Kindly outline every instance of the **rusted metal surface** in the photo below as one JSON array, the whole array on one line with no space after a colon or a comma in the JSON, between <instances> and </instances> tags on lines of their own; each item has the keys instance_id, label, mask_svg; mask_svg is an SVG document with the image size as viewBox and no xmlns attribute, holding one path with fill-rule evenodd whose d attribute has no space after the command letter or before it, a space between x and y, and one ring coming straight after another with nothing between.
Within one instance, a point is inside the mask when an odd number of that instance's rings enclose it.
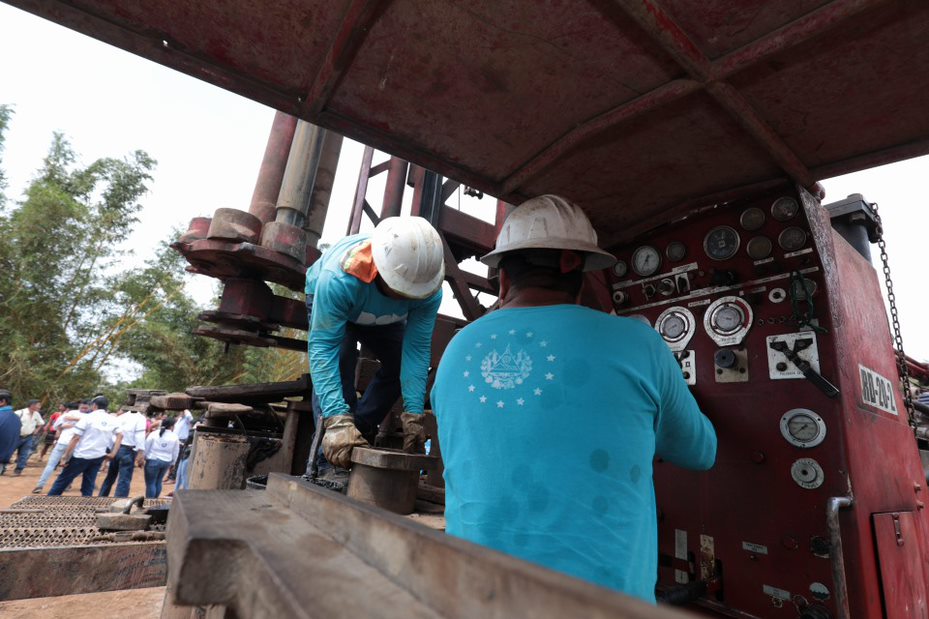
<instances>
[{"instance_id":1,"label":"rusted metal surface","mask_svg":"<svg viewBox=\"0 0 929 619\"><path fill-rule=\"evenodd\" d=\"M263 226L260 244L264 247L289 256L302 263L306 257L306 234L302 227L281 221L269 222Z\"/></svg>"},{"instance_id":2,"label":"rusted metal surface","mask_svg":"<svg viewBox=\"0 0 929 619\"><path fill-rule=\"evenodd\" d=\"M301 479L272 474L267 490L180 492L168 531L169 573L168 589L177 605L221 604L240 617L265 616L298 617L341 616L486 618L491 617L625 617L631 619L673 619L692 615L649 605L417 525L413 518L404 518L315 487ZM314 548L312 553L292 551L295 545ZM228 569L216 570L214 565L224 565Z\"/></svg>"},{"instance_id":3,"label":"rusted metal surface","mask_svg":"<svg viewBox=\"0 0 929 619\"><path fill-rule=\"evenodd\" d=\"M425 0L293 2L257 10L246 1L190 6L165 0L137 4L130 2L6 0L15 5L331 129L509 201L544 192L567 194L586 207L608 244L623 239L628 221L661 222L682 201L707 197L727 187L753 185L788 176L806 187L821 178L929 151L929 124L920 95L929 88L929 5L919 0L795 0L775 3L756 0L736 4L715 0L696 4L679 0L574 0L553 6L485 0L466 4ZM683 109L692 110L678 123L667 123Z\"/></svg>"},{"instance_id":4,"label":"rusted metal surface","mask_svg":"<svg viewBox=\"0 0 929 619\"><path fill-rule=\"evenodd\" d=\"M297 118L281 112L277 112L274 118L253 194L248 211L264 223L274 220L275 208L286 164L297 124Z\"/></svg>"},{"instance_id":5,"label":"rusted metal surface","mask_svg":"<svg viewBox=\"0 0 929 619\"><path fill-rule=\"evenodd\" d=\"M436 459L430 456L418 454L409 454L398 450L367 447L352 450L352 463L383 469L410 471L428 470L436 465Z\"/></svg>"},{"instance_id":6,"label":"rusted metal surface","mask_svg":"<svg viewBox=\"0 0 929 619\"><path fill-rule=\"evenodd\" d=\"M235 278L252 277L278 283L296 291L302 291L305 285L305 267L302 261L252 243L242 243L203 239L189 243L175 242L172 247L184 255L190 264L187 271L219 278Z\"/></svg>"},{"instance_id":7,"label":"rusted metal surface","mask_svg":"<svg viewBox=\"0 0 929 619\"><path fill-rule=\"evenodd\" d=\"M256 216L244 211L228 208L219 208L214 212L207 235L207 239L237 242L257 243L261 233L262 226L261 222Z\"/></svg>"}]
</instances>

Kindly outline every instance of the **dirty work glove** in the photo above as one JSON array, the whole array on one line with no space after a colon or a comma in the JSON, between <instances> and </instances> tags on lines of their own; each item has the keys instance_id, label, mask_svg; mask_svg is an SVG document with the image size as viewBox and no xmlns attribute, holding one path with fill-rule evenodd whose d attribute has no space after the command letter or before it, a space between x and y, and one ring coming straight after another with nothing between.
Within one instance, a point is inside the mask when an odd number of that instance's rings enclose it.
<instances>
[{"instance_id":1,"label":"dirty work glove","mask_svg":"<svg viewBox=\"0 0 929 619\"><path fill-rule=\"evenodd\" d=\"M351 415L334 415L323 420L325 431L322 442L324 456L328 462L337 467L347 469L351 467L351 452L354 447L367 447L368 443L357 429Z\"/></svg>"},{"instance_id":2,"label":"dirty work glove","mask_svg":"<svg viewBox=\"0 0 929 619\"><path fill-rule=\"evenodd\" d=\"M424 449L425 437L423 423L424 414L415 414L407 412L403 412L400 417L403 433L403 451L412 454L424 454Z\"/></svg>"}]
</instances>

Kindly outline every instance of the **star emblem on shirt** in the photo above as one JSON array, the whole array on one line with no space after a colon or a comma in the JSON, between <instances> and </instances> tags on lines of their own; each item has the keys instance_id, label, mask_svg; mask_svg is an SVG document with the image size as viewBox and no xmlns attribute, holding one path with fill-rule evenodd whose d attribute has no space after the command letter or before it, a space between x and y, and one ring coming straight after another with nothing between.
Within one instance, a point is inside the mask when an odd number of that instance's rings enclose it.
<instances>
[{"instance_id":1,"label":"star emblem on shirt","mask_svg":"<svg viewBox=\"0 0 929 619\"><path fill-rule=\"evenodd\" d=\"M497 338L497 334L492 334L490 337L491 340L496 340Z\"/></svg>"},{"instance_id":2,"label":"star emblem on shirt","mask_svg":"<svg viewBox=\"0 0 929 619\"><path fill-rule=\"evenodd\" d=\"M547 356L547 360L550 362L554 362L556 360L556 356L551 354Z\"/></svg>"},{"instance_id":3,"label":"star emblem on shirt","mask_svg":"<svg viewBox=\"0 0 929 619\"><path fill-rule=\"evenodd\" d=\"M478 342L475 344L475 348L481 348L483 346L482 342Z\"/></svg>"},{"instance_id":4,"label":"star emblem on shirt","mask_svg":"<svg viewBox=\"0 0 929 619\"><path fill-rule=\"evenodd\" d=\"M516 331L515 329L512 329L508 331L509 335L515 335Z\"/></svg>"},{"instance_id":5,"label":"star emblem on shirt","mask_svg":"<svg viewBox=\"0 0 929 619\"><path fill-rule=\"evenodd\" d=\"M469 385L468 390L468 391L473 393L476 389L476 386L472 384L473 385Z\"/></svg>"},{"instance_id":6,"label":"star emblem on shirt","mask_svg":"<svg viewBox=\"0 0 929 619\"><path fill-rule=\"evenodd\" d=\"M465 357L466 361L470 362L472 360L472 356L470 355L468 355Z\"/></svg>"},{"instance_id":7,"label":"star emblem on shirt","mask_svg":"<svg viewBox=\"0 0 929 619\"><path fill-rule=\"evenodd\" d=\"M482 404L487 402L487 397L483 395L481 396L480 396L479 400Z\"/></svg>"},{"instance_id":8,"label":"star emblem on shirt","mask_svg":"<svg viewBox=\"0 0 929 619\"><path fill-rule=\"evenodd\" d=\"M535 388L533 392L535 396L541 396L543 391L542 390L541 388Z\"/></svg>"},{"instance_id":9,"label":"star emblem on shirt","mask_svg":"<svg viewBox=\"0 0 929 619\"><path fill-rule=\"evenodd\" d=\"M525 402L526 401L522 398L518 398L520 399L517 399L517 403L519 406L523 406Z\"/></svg>"},{"instance_id":10,"label":"star emblem on shirt","mask_svg":"<svg viewBox=\"0 0 929 619\"><path fill-rule=\"evenodd\" d=\"M540 348L541 347L547 347L548 343L546 340L544 340L539 343Z\"/></svg>"},{"instance_id":11,"label":"star emblem on shirt","mask_svg":"<svg viewBox=\"0 0 929 619\"><path fill-rule=\"evenodd\" d=\"M526 335L527 338L532 338L534 334L534 333L530 331L531 332L527 332Z\"/></svg>"},{"instance_id":12,"label":"star emblem on shirt","mask_svg":"<svg viewBox=\"0 0 929 619\"><path fill-rule=\"evenodd\" d=\"M554 374L550 372L545 374L545 379L550 381L554 379Z\"/></svg>"},{"instance_id":13,"label":"star emblem on shirt","mask_svg":"<svg viewBox=\"0 0 929 619\"><path fill-rule=\"evenodd\" d=\"M470 372L466 370L466 371L463 372L463 376L467 378L468 377L470 376Z\"/></svg>"},{"instance_id":14,"label":"star emblem on shirt","mask_svg":"<svg viewBox=\"0 0 929 619\"><path fill-rule=\"evenodd\" d=\"M505 404L502 400L498 401L497 402L497 408L504 408Z\"/></svg>"}]
</instances>

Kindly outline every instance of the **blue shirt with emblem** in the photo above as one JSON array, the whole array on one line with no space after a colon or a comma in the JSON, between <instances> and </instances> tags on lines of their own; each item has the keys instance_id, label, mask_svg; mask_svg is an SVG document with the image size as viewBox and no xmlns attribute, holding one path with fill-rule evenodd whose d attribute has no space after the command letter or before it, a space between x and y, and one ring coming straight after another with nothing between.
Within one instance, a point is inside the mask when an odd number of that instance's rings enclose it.
<instances>
[{"instance_id":1,"label":"blue shirt with emblem","mask_svg":"<svg viewBox=\"0 0 929 619\"><path fill-rule=\"evenodd\" d=\"M654 603L658 564L656 508L652 471L655 456L687 468L705 470L714 465L717 442L713 426L699 409L682 376L681 369L661 337L646 324L571 304L498 310L469 325L453 338L443 356L431 395L445 467L447 533Z\"/></svg>"},{"instance_id":2,"label":"blue shirt with emblem","mask_svg":"<svg viewBox=\"0 0 929 619\"><path fill-rule=\"evenodd\" d=\"M401 366L401 388L405 410L416 415L423 412L431 350L431 339L442 295L441 287L435 294L423 300L395 299L382 295L375 282L366 283L341 268L350 251L370 239L370 234L363 233L346 237L325 251L307 272L306 284L307 304L312 307L308 348L310 369L314 388L319 398L324 417L349 413L349 407L343 398L339 366L339 357L348 322L364 326L383 325L405 322Z\"/></svg>"}]
</instances>

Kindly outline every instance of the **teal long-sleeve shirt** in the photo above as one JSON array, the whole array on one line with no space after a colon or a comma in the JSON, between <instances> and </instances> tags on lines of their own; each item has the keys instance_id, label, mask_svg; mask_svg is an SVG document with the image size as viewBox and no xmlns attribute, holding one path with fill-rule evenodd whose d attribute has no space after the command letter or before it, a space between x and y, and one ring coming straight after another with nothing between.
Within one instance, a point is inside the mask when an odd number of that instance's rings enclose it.
<instances>
[{"instance_id":1,"label":"teal long-sleeve shirt","mask_svg":"<svg viewBox=\"0 0 929 619\"><path fill-rule=\"evenodd\" d=\"M309 340L309 365L314 387L320 402L324 417L350 413L349 408L343 397L339 366L340 351L348 322L363 326L383 325L405 322L401 367L401 390L406 411L416 414L423 412L431 349L432 335L442 295L441 289L425 300L395 299L382 295L375 282L367 283L343 270L343 264L350 251L370 239L370 234L359 234L344 238L326 251L307 272L306 291L308 304L312 305Z\"/></svg>"}]
</instances>

